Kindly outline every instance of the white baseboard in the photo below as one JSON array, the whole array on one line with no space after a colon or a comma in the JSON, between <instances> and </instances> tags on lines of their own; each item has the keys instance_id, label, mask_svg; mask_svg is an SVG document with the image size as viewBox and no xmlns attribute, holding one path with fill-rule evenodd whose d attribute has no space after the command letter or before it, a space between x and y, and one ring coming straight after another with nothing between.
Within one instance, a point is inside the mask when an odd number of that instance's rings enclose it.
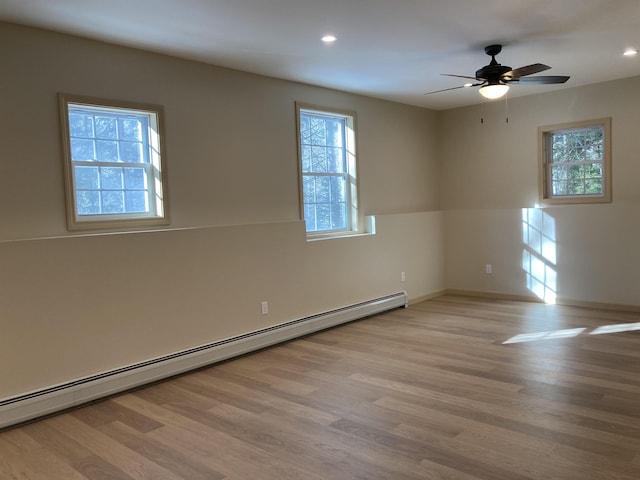
<instances>
[{"instance_id":1,"label":"white baseboard","mask_svg":"<svg viewBox=\"0 0 640 480\"><path fill-rule=\"evenodd\" d=\"M285 341L388 310L407 306L407 294L402 292L277 325L257 331L226 339L121 368L68 382L14 397L0 400L0 429L21 423L124 391L250 352Z\"/></svg>"}]
</instances>

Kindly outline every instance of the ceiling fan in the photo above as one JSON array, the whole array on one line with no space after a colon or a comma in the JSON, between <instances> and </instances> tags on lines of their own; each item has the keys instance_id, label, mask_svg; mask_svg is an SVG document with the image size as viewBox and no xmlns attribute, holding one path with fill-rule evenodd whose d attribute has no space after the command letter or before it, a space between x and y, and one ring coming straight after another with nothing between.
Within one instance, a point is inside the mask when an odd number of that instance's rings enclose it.
<instances>
[{"instance_id":1,"label":"ceiling fan","mask_svg":"<svg viewBox=\"0 0 640 480\"><path fill-rule=\"evenodd\" d=\"M564 83L571 77L567 76L528 76L550 69L551 67L538 63L529 65L514 69L508 66L504 66L497 62L495 58L502 50L502 45L488 45L484 50L486 54L492 57L491 62L475 72L475 76L470 76L450 74L441 74L443 75L474 80L476 83L468 83L462 86L450 88L429 92L424 95L426 95L463 88L480 86L479 93L489 99L495 99L500 98L506 94L509 89L509 84L512 83L533 85L536 84L557 84Z\"/></svg>"}]
</instances>

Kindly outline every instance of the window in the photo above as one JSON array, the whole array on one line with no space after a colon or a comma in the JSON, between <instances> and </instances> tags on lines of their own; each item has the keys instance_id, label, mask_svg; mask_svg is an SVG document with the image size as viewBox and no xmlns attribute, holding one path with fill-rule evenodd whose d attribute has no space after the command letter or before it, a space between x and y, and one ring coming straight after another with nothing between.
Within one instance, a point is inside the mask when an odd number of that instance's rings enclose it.
<instances>
[{"instance_id":1,"label":"window","mask_svg":"<svg viewBox=\"0 0 640 480\"><path fill-rule=\"evenodd\" d=\"M596 120L542 127L539 128L540 172L540 189L543 203L595 203L611 201L611 168L610 139L611 119L607 118Z\"/></svg>"},{"instance_id":2,"label":"window","mask_svg":"<svg viewBox=\"0 0 640 480\"><path fill-rule=\"evenodd\" d=\"M355 133L355 115L351 113L332 111L298 105L297 110L301 189L301 202L308 235L317 237L340 235L358 231L358 226L362 224L358 217L357 200Z\"/></svg>"},{"instance_id":3,"label":"window","mask_svg":"<svg viewBox=\"0 0 640 480\"><path fill-rule=\"evenodd\" d=\"M70 229L144 226L168 223L166 203L166 175L162 134L162 107L91 99L60 94L61 121L63 140L68 224Z\"/></svg>"}]
</instances>

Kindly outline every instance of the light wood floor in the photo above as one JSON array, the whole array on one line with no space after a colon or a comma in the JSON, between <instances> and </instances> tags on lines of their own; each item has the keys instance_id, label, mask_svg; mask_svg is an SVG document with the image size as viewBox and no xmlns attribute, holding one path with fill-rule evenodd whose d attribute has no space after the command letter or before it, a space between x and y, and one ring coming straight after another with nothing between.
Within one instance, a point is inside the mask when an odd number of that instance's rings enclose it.
<instances>
[{"instance_id":1,"label":"light wood floor","mask_svg":"<svg viewBox=\"0 0 640 480\"><path fill-rule=\"evenodd\" d=\"M0 432L0 479L174 479L307 480L333 479L580 480L640 480L640 330L594 335L597 326L640 323L640 314L449 296L445 296L348 324L18 428ZM518 334L556 332L529 338L527 342L503 343ZM584 329L578 336L556 338L559 330Z\"/></svg>"}]
</instances>

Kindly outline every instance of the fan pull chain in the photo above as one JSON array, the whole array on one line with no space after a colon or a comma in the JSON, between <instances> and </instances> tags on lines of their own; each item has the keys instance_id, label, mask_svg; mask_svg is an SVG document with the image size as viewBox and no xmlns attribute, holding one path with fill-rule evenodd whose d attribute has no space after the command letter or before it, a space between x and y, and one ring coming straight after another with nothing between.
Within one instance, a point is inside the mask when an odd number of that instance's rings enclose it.
<instances>
[{"instance_id":1,"label":"fan pull chain","mask_svg":"<svg viewBox=\"0 0 640 480\"><path fill-rule=\"evenodd\" d=\"M508 98L508 92L507 95L505 97L505 116L506 122L508 125L509 121L509 117Z\"/></svg>"}]
</instances>

